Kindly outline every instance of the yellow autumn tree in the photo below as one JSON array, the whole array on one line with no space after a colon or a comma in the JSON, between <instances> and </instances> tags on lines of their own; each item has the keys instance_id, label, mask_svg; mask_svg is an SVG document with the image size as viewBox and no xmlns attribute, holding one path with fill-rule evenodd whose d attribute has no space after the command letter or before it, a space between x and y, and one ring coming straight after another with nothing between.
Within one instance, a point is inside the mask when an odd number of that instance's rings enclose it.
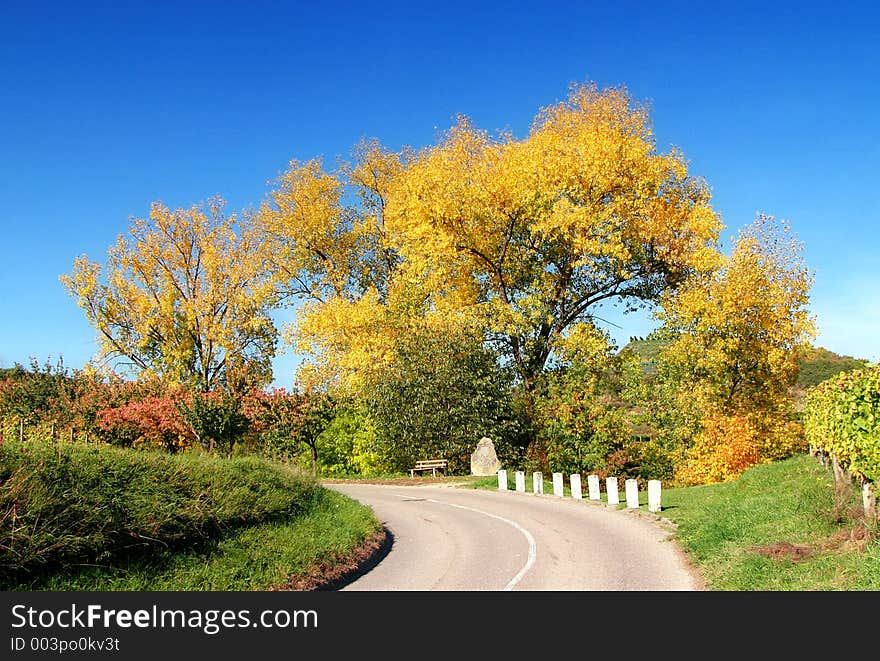
<instances>
[{"instance_id":1,"label":"yellow autumn tree","mask_svg":"<svg viewBox=\"0 0 880 661\"><path fill-rule=\"evenodd\" d=\"M298 375L303 386L356 388L393 360L393 348L402 336L414 334L429 327L435 330L453 323L449 317L430 313L427 297L416 282L402 274L407 269L388 234L385 215L390 186L406 165L408 152L394 153L382 147L376 140L364 140L353 149L353 162L344 164L335 172L324 171L321 161L291 162L257 215L282 297L300 300L296 323L285 329L285 338L305 356Z\"/></svg>"},{"instance_id":2,"label":"yellow autumn tree","mask_svg":"<svg viewBox=\"0 0 880 661\"><path fill-rule=\"evenodd\" d=\"M712 271L719 261L715 246L721 222L710 206L710 193L704 181L690 176L680 151L658 152L646 108L634 102L625 90L584 85L573 88L568 99L540 111L527 137L492 136L462 117L438 145L420 151L393 182L386 210L389 239L432 298L433 309L466 310L482 322L487 334L516 367L526 391L533 388L549 360L568 338L594 338L595 332L578 333L580 326L593 327L597 305L616 299L630 308L650 303L696 273Z\"/></svg>"},{"instance_id":3,"label":"yellow autumn tree","mask_svg":"<svg viewBox=\"0 0 880 661\"><path fill-rule=\"evenodd\" d=\"M726 479L737 475L750 465L788 455L801 443L788 391L797 377L797 353L808 347L816 332L808 308L811 276L803 261L802 247L786 223L761 214L741 232L731 254L721 269L707 277L694 279L667 298L661 316L676 338L662 353L662 360L684 406L702 412L702 429L695 438L681 474L691 480Z\"/></svg>"},{"instance_id":4,"label":"yellow autumn tree","mask_svg":"<svg viewBox=\"0 0 880 661\"><path fill-rule=\"evenodd\" d=\"M714 270L719 260L716 244L721 222L711 207L707 184L689 175L684 157L678 150L658 151L646 108L633 101L625 90L575 86L567 100L541 110L527 136L491 135L462 117L435 145L416 152L391 153L370 142L359 148L354 165L329 175L316 163L293 163L262 212L291 291L307 299L292 339L315 357L314 369L332 372L335 378L380 364L398 333L417 332L420 324L478 327L515 367L527 392L534 388L548 362L562 350L576 354L578 338L595 339L595 309L605 301L618 300L630 307L649 304L693 275Z\"/></svg>"},{"instance_id":5,"label":"yellow autumn tree","mask_svg":"<svg viewBox=\"0 0 880 661\"><path fill-rule=\"evenodd\" d=\"M108 250L106 268L82 255L75 260L72 274L60 276L63 283L85 311L88 319L99 333L100 362L123 361L142 376L158 377L168 385L182 385L208 391L221 386L233 388L261 384L271 380L271 359L275 353L277 333L268 313L275 299L273 282L259 234L250 218L224 214L224 200L216 198L190 208L171 210L159 202L153 204L148 218L133 218L128 235L120 235L116 244Z\"/></svg>"}]
</instances>

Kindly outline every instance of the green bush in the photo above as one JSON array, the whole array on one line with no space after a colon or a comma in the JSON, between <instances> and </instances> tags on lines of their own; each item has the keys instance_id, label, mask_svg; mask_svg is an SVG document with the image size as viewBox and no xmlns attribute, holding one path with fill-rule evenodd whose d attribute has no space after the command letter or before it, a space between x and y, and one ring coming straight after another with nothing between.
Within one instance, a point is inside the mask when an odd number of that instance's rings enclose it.
<instances>
[{"instance_id":1,"label":"green bush","mask_svg":"<svg viewBox=\"0 0 880 661\"><path fill-rule=\"evenodd\" d=\"M312 477L254 457L227 459L190 454L180 455L63 443L13 442L0 443L0 584L42 569L73 564L104 562L118 554L197 544L236 527L287 518L309 509L318 489Z\"/></svg>"},{"instance_id":2,"label":"green bush","mask_svg":"<svg viewBox=\"0 0 880 661\"><path fill-rule=\"evenodd\" d=\"M402 337L395 346L395 359L379 372L364 399L367 414L374 425L376 440L372 447L378 458L378 469L386 472L407 471L420 459L447 458L449 474L468 474L470 470L470 455L483 436L493 439L500 461L508 464L518 456L525 441L523 416L512 396L511 373L499 367L495 353L467 334L455 335L450 333L422 331L418 334Z\"/></svg>"}]
</instances>

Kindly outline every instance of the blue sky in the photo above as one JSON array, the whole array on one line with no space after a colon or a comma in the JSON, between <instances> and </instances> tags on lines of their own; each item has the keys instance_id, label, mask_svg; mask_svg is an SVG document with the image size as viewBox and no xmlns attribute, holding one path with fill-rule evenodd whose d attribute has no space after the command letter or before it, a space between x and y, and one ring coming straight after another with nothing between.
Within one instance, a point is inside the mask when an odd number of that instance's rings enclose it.
<instances>
[{"instance_id":1,"label":"blue sky","mask_svg":"<svg viewBox=\"0 0 880 661\"><path fill-rule=\"evenodd\" d=\"M868 3L565 3L446 2L442 3L122 2L50 3L4 0L0 25L0 195L4 250L0 264L0 366L62 356L69 367L80 367L95 353L94 332L57 279L82 252L99 262L132 216L145 217L153 200L184 207L219 193L233 210L258 204L289 160L323 156L330 165L363 137L376 137L391 148L428 145L463 112L485 129L507 129L522 137L539 107L564 99L572 82L626 85L635 97L650 103L659 148L681 147L694 174L706 177L725 225L724 246L758 211L786 219L804 243L807 265L816 273L811 306L821 332L816 343L841 353L880 361L876 329L880 328L880 166L880 53L880 11ZM627 317L610 329L619 343L652 329L649 319ZM295 358L287 354L276 361L276 384L290 386Z\"/></svg>"}]
</instances>

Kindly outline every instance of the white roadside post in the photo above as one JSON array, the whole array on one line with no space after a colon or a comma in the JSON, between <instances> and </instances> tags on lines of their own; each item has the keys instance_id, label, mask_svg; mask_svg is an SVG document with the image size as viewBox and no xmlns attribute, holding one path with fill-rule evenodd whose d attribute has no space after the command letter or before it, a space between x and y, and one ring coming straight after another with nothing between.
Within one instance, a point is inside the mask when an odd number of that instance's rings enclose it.
<instances>
[{"instance_id":1,"label":"white roadside post","mask_svg":"<svg viewBox=\"0 0 880 661\"><path fill-rule=\"evenodd\" d=\"M564 497L564 492L563 477L562 473L553 472L553 495L557 497Z\"/></svg>"},{"instance_id":2,"label":"white roadside post","mask_svg":"<svg viewBox=\"0 0 880 661\"><path fill-rule=\"evenodd\" d=\"M543 476L541 472L533 472L533 494L543 494Z\"/></svg>"},{"instance_id":3,"label":"white roadside post","mask_svg":"<svg viewBox=\"0 0 880 661\"><path fill-rule=\"evenodd\" d=\"M577 499L582 499L582 495L581 474L571 474L570 477L571 490L572 498Z\"/></svg>"},{"instance_id":4,"label":"white roadside post","mask_svg":"<svg viewBox=\"0 0 880 661\"><path fill-rule=\"evenodd\" d=\"M507 471L503 469L498 469L498 490L508 490L507 475Z\"/></svg>"},{"instance_id":5,"label":"white roadside post","mask_svg":"<svg viewBox=\"0 0 880 661\"><path fill-rule=\"evenodd\" d=\"M619 505L618 477L607 477L606 482L607 503L610 505Z\"/></svg>"},{"instance_id":6,"label":"white roadside post","mask_svg":"<svg viewBox=\"0 0 880 661\"><path fill-rule=\"evenodd\" d=\"M598 475L594 474L590 474L588 477L588 484L589 500L600 500L600 483Z\"/></svg>"},{"instance_id":7,"label":"white roadside post","mask_svg":"<svg viewBox=\"0 0 880 661\"><path fill-rule=\"evenodd\" d=\"M625 484L626 502L627 508L631 508L638 509L639 505L638 488L638 483L636 479L626 479Z\"/></svg>"},{"instance_id":8,"label":"white roadside post","mask_svg":"<svg viewBox=\"0 0 880 661\"><path fill-rule=\"evenodd\" d=\"M651 512L657 512L661 511L661 482L658 480L648 480L648 510Z\"/></svg>"},{"instance_id":9,"label":"white roadside post","mask_svg":"<svg viewBox=\"0 0 880 661\"><path fill-rule=\"evenodd\" d=\"M515 471L515 485L516 491L521 492L525 492L525 475L524 471Z\"/></svg>"}]
</instances>

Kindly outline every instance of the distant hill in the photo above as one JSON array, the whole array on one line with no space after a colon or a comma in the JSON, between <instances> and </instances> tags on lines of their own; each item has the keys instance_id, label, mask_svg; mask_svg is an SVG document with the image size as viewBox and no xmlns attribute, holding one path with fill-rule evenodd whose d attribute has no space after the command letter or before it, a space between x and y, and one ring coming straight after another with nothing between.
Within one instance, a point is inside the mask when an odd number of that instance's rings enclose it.
<instances>
[{"instance_id":1,"label":"distant hill","mask_svg":"<svg viewBox=\"0 0 880 661\"><path fill-rule=\"evenodd\" d=\"M841 372L864 368L872 364L870 361L836 353L821 347L814 347L804 352L799 361L799 370L795 390L803 391ZM653 374L656 370L655 362L660 351L670 340L663 338L653 338L649 337L644 339L638 338L632 338L630 342L622 348L621 352L631 351L640 357L643 373L647 375Z\"/></svg>"},{"instance_id":2,"label":"distant hill","mask_svg":"<svg viewBox=\"0 0 880 661\"><path fill-rule=\"evenodd\" d=\"M660 351L665 346L671 341L665 338L653 338L649 336L648 338L632 338L620 351L620 353L634 353L639 356L641 362L642 372L646 375L650 375L656 373L656 361Z\"/></svg>"},{"instance_id":3,"label":"distant hill","mask_svg":"<svg viewBox=\"0 0 880 661\"><path fill-rule=\"evenodd\" d=\"M801 358L799 364L799 372L796 387L804 390L817 384L841 372L864 368L871 365L870 361L837 354L829 350L819 347L814 347L806 352Z\"/></svg>"}]
</instances>

